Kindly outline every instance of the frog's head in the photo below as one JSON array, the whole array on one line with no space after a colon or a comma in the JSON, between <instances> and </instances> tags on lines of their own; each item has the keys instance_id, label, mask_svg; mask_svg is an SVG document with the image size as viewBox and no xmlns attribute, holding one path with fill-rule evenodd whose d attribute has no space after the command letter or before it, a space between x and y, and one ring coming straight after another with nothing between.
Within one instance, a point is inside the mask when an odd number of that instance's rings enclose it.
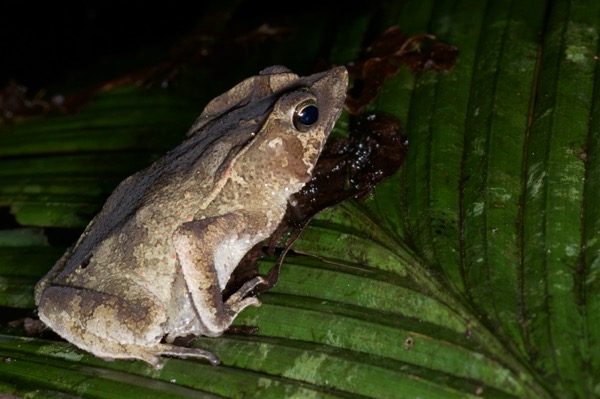
<instances>
[{"instance_id":1,"label":"frog's head","mask_svg":"<svg viewBox=\"0 0 600 399\"><path fill-rule=\"evenodd\" d=\"M281 89L269 115L257 136L256 141L253 145L261 149L256 154L263 158L258 162L263 164L271 176L291 183L288 188L297 191L308 181L326 140L341 112L344 103L348 81L348 75L345 67L338 67L324 72L286 82Z\"/></svg>"}]
</instances>

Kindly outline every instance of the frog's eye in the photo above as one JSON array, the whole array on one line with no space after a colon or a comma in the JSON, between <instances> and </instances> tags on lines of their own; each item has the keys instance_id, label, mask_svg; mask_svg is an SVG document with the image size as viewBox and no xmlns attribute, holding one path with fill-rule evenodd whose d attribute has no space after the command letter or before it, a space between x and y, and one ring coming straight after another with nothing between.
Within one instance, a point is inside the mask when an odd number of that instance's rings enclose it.
<instances>
[{"instance_id":1,"label":"frog's eye","mask_svg":"<svg viewBox=\"0 0 600 399\"><path fill-rule=\"evenodd\" d=\"M294 111L293 120L294 127L298 130L303 132L306 131L313 125L318 121L319 111L316 102L313 100L308 100L298 105Z\"/></svg>"}]
</instances>

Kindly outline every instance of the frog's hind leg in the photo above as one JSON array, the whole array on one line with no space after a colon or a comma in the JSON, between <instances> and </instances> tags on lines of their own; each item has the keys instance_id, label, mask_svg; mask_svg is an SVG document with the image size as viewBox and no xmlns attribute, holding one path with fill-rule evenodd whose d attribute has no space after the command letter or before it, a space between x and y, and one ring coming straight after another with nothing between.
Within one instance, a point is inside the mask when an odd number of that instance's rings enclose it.
<instances>
[{"instance_id":1,"label":"frog's hind leg","mask_svg":"<svg viewBox=\"0 0 600 399\"><path fill-rule=\"evenodd\" d=\"M166 355L207 358L213 364L218 363L218 359L212 353L193 348L182 348L178 351L176 346L159 343L164 335L164 327L167 322L167 316L163 308L157 305L156 299L137 291L139 295L133 295L136 299L127 301L118 296L90 290L62 287L47 287L40 296L39 313L40 319L55 332L75 345L99 357L107 359L141 359L156 368L163 367L159 355Z\"/></svg>"}]
</instances>

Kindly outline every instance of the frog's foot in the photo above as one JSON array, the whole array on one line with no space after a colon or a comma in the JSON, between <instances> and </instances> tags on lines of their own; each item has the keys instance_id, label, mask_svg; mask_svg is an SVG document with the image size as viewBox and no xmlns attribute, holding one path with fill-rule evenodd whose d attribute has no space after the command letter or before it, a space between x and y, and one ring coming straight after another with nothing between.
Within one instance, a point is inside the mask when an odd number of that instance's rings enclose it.
<instances>
[{"instance_id":1,"label":"frog's foot","mask_svg":"<svg viewBox=\"0 0 600 399\"><path fill-rule=\"evenodd\" d=\"M83 345L77 345L84 349L90 351L96 356L108 361L119 359L130 360L134 359L143 361L149 364L156 369L160 369L164 366L162 360L159 358L160 352L153 350L153 348L149 348L136 345L126 344L121 344L117 346L123 351L121 352L114 352L114 343L105 349L102 345L97 345L93 348L87 348Z\"/></svg>"},{"instance_id":2,"label":"frog's foot","mask_svg":"<svg viewBox=\"0 0 600 399\"><path fill-rule=\"evenodd\" d=\"M182 347L174 345L168 344L158 344L156 347L157 351L157 355L162 355L175 357L182 358L202 358L206 359L213 365L218 365L220 362L219 358L211 352L207 351L197 348L192 348ZM156 368L159 368L163 366L153 366Z\"/></svg>"},{"instance_id":3,"label":"frog's foot","mask_svg":"<svg viewBox=\"0 0 600 399\"><path fill-rule=\"evenodd\" d=\"M234 310L234 307L240 307L243 303L243 305L236 313L244 309L245 307L253 305L254 306L260 306L261 302L256 297L243 298L258 285L267 283L267 280L263 276L258 276L243 284L243 286L236 292L229 297L225 303L226 306L233 310Z\"/></svg>"},{"instance_id":4,"label":"frog's foot","mask_svg":"<svg viewBox=\"0 0 600 399\"><path fill-rule=\"evenodd\" d=\"M165 344L160 344L150 347L139 346L139 345L126 344L119 346L123 352L119 353L111 352L114 348L112 347L105 351L99 347L95 348L95 355L106 360L121 359L134 359L141 360L149 364L156 369L161 369L164 364L159 356L170 356L180 358L200 358L207 359L213 365L218 365L220 361L217 356L211 352L196 348L192 348L180 347L175 345Z\"/></svg>"}]
</instances>

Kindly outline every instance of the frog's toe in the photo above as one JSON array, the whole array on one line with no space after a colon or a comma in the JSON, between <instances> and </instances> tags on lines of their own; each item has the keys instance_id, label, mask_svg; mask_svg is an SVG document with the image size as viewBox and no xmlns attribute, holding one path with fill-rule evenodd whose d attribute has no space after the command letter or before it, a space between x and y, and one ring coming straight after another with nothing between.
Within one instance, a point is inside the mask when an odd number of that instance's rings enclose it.
<instances>
[{"instance_id":1,"label":"frog's toe","mask_svg":"<svg viewBox=\"0 0 600 399\"><path fill-rule=\"evenodd\" d=\"M150 351L143 349L134 347L130 347L129 350L128 357L123 357L126 358L130 357L136 359L141 360L151 365L153 368L158 370L163 368L164 365L162 361L158 356L158 355Z\"/></svg>"},{"instance_id":2,"label":"frog's toe","mask_svg":"<svg viewBox=\"0 0 600 399\"><path fill-rule=\"evenodd\" d=\"M213 365L218 365L220 362L219 358L211 352L197 348L190 348L182 347L174 345L166 344L159 344L157 347L157 354L181 358L201 358L206 359Z\"/></svg>"},{"instance_id":3,"label":"frog's toe","mask_svg":"<svg viewBox=\"0 0 600 399\"><path fill-rule=\"evenodd\" d=\"M254 306L258 307L261 305L261 301L257 298L253 297L249 297L251 298L246 298L236 302L231 302L228 300L226 304L234 318L244 309L249 306Z\"/></svg>"},{"instance_id":4,"label":"frog's toe","mask_svg":"<svg viewBox=\"0 0 600 399\"><path fill-rule=\"evenodd\" d=\"M248 281L236 292L230 296L226 303L227 304L238 302L242 301L245 296L257 286L261 284L267 284L267 280L262 276L258 276ZM258 306L260 305L255 305Z\"/></svg>"}]
</instances>

